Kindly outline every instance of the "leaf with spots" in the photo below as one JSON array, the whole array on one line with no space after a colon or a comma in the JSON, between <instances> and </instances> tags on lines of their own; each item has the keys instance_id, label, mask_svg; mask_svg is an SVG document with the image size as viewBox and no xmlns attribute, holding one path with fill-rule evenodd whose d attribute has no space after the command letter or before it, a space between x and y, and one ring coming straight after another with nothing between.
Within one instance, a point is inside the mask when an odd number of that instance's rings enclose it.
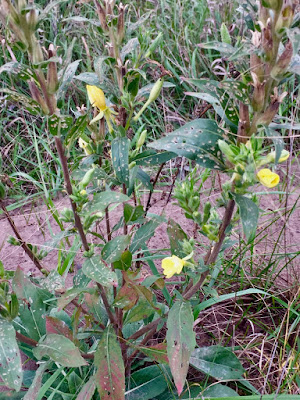
<instances>
[{"instance_id":1,"label":"leaf with spots","mask_svg":"<svg viewBox=\"0 0 300 400\"><path fill-rule=\"evenodd\" d=\"M98 391L102 400L124 400L125 386L125 369L121 349L115 333L111 325L106 328L96 350L95 357L95 366L97 367L97 371L95 375L95 380Z\"/></svg>"},{"instance_id":2,"label":"leaf with spots","mask_svg":"<svg viewBox=\"0 0 300 400\"><path fill-rule=\"evenodd\" d=\"M244 370L239 360L235 355L230 349L219 346L211 346L207 347L198 348L194 350L190 359L190 364L200 371L205 373L219 380L229 380L242 379L243 377Z\"/></svg>"},{"instance_id":3,"label":"leaf with spots","mask_svg":"<svg viewBox=\"0 0 300 400\"><path fill-rule=\"evenodd\" d=\"M120 182L125 184L127 188L129 185L129 170L128 165L129 153L130 141L126 136L121 138L116 138L112 141L111 146L112 162L115 173Z\"/></svg>"},{"instance_id":4,"label":"leaf with spots","mask_svg":"<svg viewBox=\"0 0 300 400\"><path fill-rule=\"evenodd\" d=\"M0 318L0 375L5 385L14 390L19 391L21 387L23 376L21 357L18 345L16 339L16 333L14 328L10 322L4 319Z\"/></svg>"},{"instance_id":5,"label":"leaf with spots","mask_svg":"<svg viewBox=\"0 0 300 400\"><path fill-rule=\"evenodd\" d=\"M118 284L117 276L115 272L111 270L106 266L98 255L87 258L82 267L83 273L91 279L99 283L104 286L117 286Z\"/></svg>"},{"instance_id":6,"label":"leaf with spots","mask_svg":"<svg viewBox=\"0 0 300 400\"><path fill-rule=\"evenodd\" d=\"M5 94L7 99L13 102L17 102L21 104L27 111L33 115L37 115L41 113L41 109L39 104L34 100L30 97L12 90L6 88L2 88L4 89L1 89L1 92Z\"/></svg>"},{"instance_id":7,"label":"leaf with spots","mask_svg":"<svg viewBox=\"0 0 300 400\"><path fill-rule=\"evenodd\" d=\"M63 98L64 95L68 88L68 87L70 84L75 75L77 69L81 60L77 60L73 62L69 64L68 64L64 72L63 76L61 80L60 86L57 93L57 99Z\"/></svg>"},{"instance_id":8,"label":"leaf with spots","mask_svg":"<svg viewBox=\"0 0 300 400\"><path fill-rule=\"evenodd\" d=\"M195 336L193 329L193 324L194 320L190 303L181 300L175 302L170 311L167 322L167 352L170 366L175 385L180 396L183 389L188 370L190 356L196 345Z\"/></svg>"},{"instance_id":9,"label":"leaf with spots","mask_svg":"<svg viewBox=\"0 0 300 400\"><path fill-rule=\"evenodd\" d=\"M46 356L50 357L54 361L59 363L65 367L78 367L87 365L86 361L82 357L79 350L72 341L65 337L61 335L57 334L49 334L40 340L36 348L33 349L33 353L35 357L39 360Z\"/></svg>"},{"instance_id":10,"label":"leaf with spots","mask_svg":"<svg viewBox=\"0 0 300 400\"><path fill-rule=\"evenodd\" d=\"M251 242L255 237L259 214L259 209L257 205L250 199L244 196L235 194L234 197L237 204L239 208L244 233L246 238L248 242Z\"/></svg>"},{"instance_id":11,"label":"leaf with spots","mask_svg":"<svg viewBox=\"0 0 300 400\"><path fill-rule=\"evenodd\" d=\"M51 135L56 136L61 136L59 135L65 136L73 125L73 119L71 116L65 115L58 115L54 114L48 117L48 125Z\"/></svg>"},{"instance_id":12,"label":"leaf with spots","mask_svg":"<svg viewBox=\"0 0 300 400\"><path fill-rule=\"evenodd\" d=\"M60 334L66 337L72 341L74 340L73 335L73 333L65 322L55 317L50 316L46 316L46 326L47 334Z\"/></svg>"},{"instance_id":13,"label":"leaf with spots","mask_svg":"<svg viewBox=\"0 0 300 400\"><path fill-rule=\"evenodd\" d=\"M106 207L113 203L122 203L127 201L130 200L129 197L122 193L111 191L105 191L96 194L91 202L89 202L85 208L82 211L94 213L95 212L104 211Z\"/></svg>"},{"instance_id":14,"label":"leaf with spots","mask_svg":"<svg viewBox=\"0 0 300 400\"><path fill-rule=\"evenodd\" d=\"M176 157L177 155L176 153L168 152L157 153L155 150L147 150L143 152L134 157L131 161L135 161L137 165L149 166L154 165L156 166L164 163Z\"/></svg>"},{"instance_id":15,"label":"leaf with spots","mask_svg":"<svg viewBox=\"0 0 300 400\"><path fill-rule=\"evenodd\" d=\"M149 221L138 229L135 234L130 247L130 252L133 253L146 244L146 243L154 234L156 229L159 225L159 222L154 220L150 220L152 221Z\"/></svg>"},{"instance_id":16,"label":"leaf with spots","mask_svg":"<svg viewBox=\"0 0 300 400\"><path fill-rule=\"evenodd\" d=\"M215 121L206 119L197 119L183 126L158 140L157 140L148 145L158 150L165 150L173 152L180 156L196 161L196 163L206 168L216 169L220 170L224 168L224 164L222 161L222 156L217 144L218 140L222 138L223 130L219 128Z\"/></svg>"},{"instance_id":17,"label":"leaf with spots","mask_svg":"<svg viewBox=\"0 0 300 400\"><path fill-rule=\"evenodd\" d=\"M114 238L110 241L106 243L102 250L101 254L103 259L104 260L108 263L112 263L117 261L120 260L123 253L125 251L129 244L131 239L129 235L121 235Z\"/></svg>"},{"instance_id":18,"label":"leaf with spots","mask_svg":"<svg viewBox=\"0 0 300 400\"><path fill-rule=\"evenodd\" d=\"M184 231L179 224L174 221L174 220L170 218L168 222L167 231L168 236L170 242L171 254L175 255L181 258L185 257L187 255L183 252L182 247L182 246L178 245L185 240L189 239L187 235Z\"/></svg>"},{"instance_id":19,"label":"leaf with spots","mask_svg":"<svg viewBox=\"0 0 300 400\"><path fill-rule=\"evenodd\" d=\"M15 273L12 284L14 290L18 298L20 304L19 311L19 317L21 321L20 325L14 321L15 327L23 334L37 341L46 333L46 323L44 316L48 308L47 301L54 296L50 292L45 289L42 289L32 283L24 274L22 270L18 267Z\"/></svg>"}]
</instances>

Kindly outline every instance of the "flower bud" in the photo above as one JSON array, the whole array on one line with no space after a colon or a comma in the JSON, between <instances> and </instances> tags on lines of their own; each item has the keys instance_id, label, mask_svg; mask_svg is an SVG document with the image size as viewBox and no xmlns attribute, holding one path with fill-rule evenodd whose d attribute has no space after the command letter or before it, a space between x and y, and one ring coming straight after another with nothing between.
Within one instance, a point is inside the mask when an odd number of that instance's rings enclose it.
<instances>
[{"instance_id":1,"label":"flower bud","mask_svg":"<svg viewBox=\"0 0 300 400\"><path fill-rule=\"evenodd\" d=\"M284 29L285 28L289 28L293 21L295 9L295 4L293 3L289 0L285 0L285 4L276 23L275 28L276 33L281 33Z\"/></svg>"},{"instance_id":2,"label":"flower bud","mask_svg":"<svg viewBox=\"0 0 300 400\"><path fill-rule=\"evenodd\" d=\"M117 39L119 44L121 44L124 38L125 32L125 27L124 23L125 17L125 7L121 2L118 7L119 15L118 14L117 32Z\"/></svg>"},{"instance_id":3,"label":"flower bud","mask_svg":"<svg viewBox=\"0 0 300 400\"><path fill-rule=\"evenodd\" d=\"M163 78L159 78L155 84L154 85L150 93L149 99L147 99L151 102L155 101L158 97L159 96L163 86Z\"/></svg>"},{"instance_id":4,"label":"flower bud","mask_svg":"<svg viewBox=\"0 0 300 400\"><path fill-rule=\"evenodd\" d=\"M147 135L147 130L146 130L142 131L142 132L138 140L136 145L136 149L140 149L143 145L146 139Z\"/></svg>"},{"instance_id":5,"label":"flower bud","mask_svg":"<svg viewBox=\"0 0 300 400\"><path fill-rule=\"evenodd\" d=\"M268 8L275 10L279 10L281 8L282 4L282 0L261 0L262 6Z\"/></svg>"},{"instance_id":6,"label":"flower bud","mask_svg":"<svg viewBox=\"0 0 300 400\"><path fill-rule=\"evenodd\" d=\"M128 169L130 170L132 169L136 166L136 162L134 161L133 161L128 165Z\"/></svg>"},{"instance_id":7,"label":"flower bud","mask_svg":"<svg viewBox=\"0 0 300 400\"><path fill-rule=\"evenodd\" d=\"M262 110L264 106L265 98L265 82L264 80L261 84L256 74L252 72L251 72L253 83L254 89L252 99L252 104L253 110L257 112Z\"/></svg>"},{"instance_id":8,"label":"flower bud","mask_svg":"<svg viewBox=\"0 0 300 400\"><path fill-rule=\"evenodd\" d=\"M33 80L32 80L28 83L32 98L40 105L42 109L45 114L49 114L49 109L41 93L36 84Z\"/></svg>"},{"instance_id":9,"label":"flower bud","mask_svg":"<svg viewBox=\"0 0 300 400\"><path fill-rule=\"evenodd\" d=\"M91 181L93 177L95 170L95 168L92 168L86 172L82 180L80 181L79 186L81 188L86 188Z\"/></svg>"},{"instance_id":10,"label":"flower bud","mask_svg":"<svg viewBox=\"0 0 300 400\"><path fill-rule=\"evenodd\" d=\"M51 61L48 66L47 77L47 89L49 94L54 94L56 91L58 87L58 83L57 68L56 62ZM48 57L51 58L56 56L56 50L52 43L49 46L48 53Z\"/></svg>"},{"instance_id":11,"label":"flower bud","mask_svg":"<svg viewBox=\"0 0 300 400\"><path fill-rule=\"evenodd\" d=\"M293 42L289 41L286 45L285 49L281 55L280 56L277 62L271 71L271 75L274 80L277 76L283 75L286 71L289 65L293 55L293 48L292 43Z\"/></svg>"},{"instance_id":12,"label":"flower bud","mask_svg":"<svg viewBox=\"0 0 300 400\"><path fill-rule=\"evenodd\" d=\"M108 32L109 30L106 20L106 12L99 2L97 1L99 0L94 0L94 3L96 7L96 11L102 28L104 32Z\"/></svg>"},{"instance_id":13,"label":"flower bud","mask_svg":"<svg viewBox=\"0 0 300 400\"><path fill-rule=\"evenodd\" d=\"M285 161L289 158L290 153L286 150L284 148L281 152L280 156L278 160L279 163L281 163ZM271 163L275 162L276 158L276 153L275 151L271 151L266 157L266 163L273 162Z\"/></svg>"},{"instance_id":14,"label":"flower bud","mask_svg":"<svg viewBox=\"0 0 300 400\"><path fill-rule=\"evenodd\" d=\"M90 102L93 107L97 107L100 111L105 111L107 108L105 98L105 96L102 90L96 86L92 85L86 85L88 95L89 99Z\"/></svg>"},{"instance_id":15,"label":"flower bud","mask_svg":"<svg viewBox=\"0 0 300 400\"><path fill-rule=\"evenodd\" d=\"M229 161L234 162L235 153L231 150L230 145L223 140L219 139L218 141L218 145L221 151L226 157Z\"/></svg>"}]
</instances>

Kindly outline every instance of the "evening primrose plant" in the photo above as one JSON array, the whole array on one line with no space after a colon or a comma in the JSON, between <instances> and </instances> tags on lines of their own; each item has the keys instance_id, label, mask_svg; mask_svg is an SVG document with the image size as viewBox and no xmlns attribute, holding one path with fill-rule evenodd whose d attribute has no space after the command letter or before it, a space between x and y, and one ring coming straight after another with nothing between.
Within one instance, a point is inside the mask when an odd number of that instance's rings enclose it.
<instances>
[{"instance_id":1,"label":"evening primrose plant","mask_svg":"<svg viewBox=\"0 0 300 400\"><path fill-rule=\"evenodd\" d=\"M163 64L150 58L163 42L160 32L150 42L149 35L134 34L143 21L135 21L135 29L129 29L133 15L129 6L115 0L94 0L94 13L99 20L82 20L106 43L100 57L90 53L95 69L79 73L80 60L70 61L70 55L54 44L44 46L40 39L39 26L49 9L41 10L30 0L2 0L4 5L1 9L11 40L21 55L2 66L0 72L9 74L12 85L1 89L6 102L19 104L26 119L31 114L44 122L58 155L57 168L63 169L64 191L71 204L62 210L59 221L61 232L53 241L68 246L68 253L56 269L49 271L43 265L43 254L24 241L4 203L8 192L3 182L0 186L1 207L16 237L16 244L21 246L40 272L39 278L32 279L18 267L13 277L0 266L0 348L0 374L6 386L16 391L27 390L26 397L50 398L118 400L176 398L186 392L200 398L210 393L203 382L193 386L187 379L190 365L218 381L218 394L239 395L223 381L239 381L239 393L258 393L247 379L240 361L230 349L219 346L197 347L194 325L201 310L224 299L212 290L212 284L221 268L223 253L231 244L230 235L241 219L246 242L254 243L259 213L255 193L259 183L271 189L279 184L278 163L285 162L289 156L281 141L275 140L275 150L265 145L265 139L278 136L280 105L286 95L280 88L283 80L290 77L289 63L293 55L292 25L295 7L291 1L262 1L248 42L237 41L234 48L226 25L222 24L222 42L201 44L202 50L225 51L224 64L240 57L247 68L232 78L230 68L222 81L202 78L186 80L185 84L196 87L200 92L186 93L212 103L210 117L192 120L153 142L146 114L156 112L153 106L162 95L165 82L173 77ZM150 213L151 199L165 164L178 156L190 160L192 171L185 181L175 184L174 196L187 217L196 224L192 240L173 219ZM215 170L224 177L219 198L213 203L209 200L203 204L201 192ZM150 249L149 242L157 228L166 222L171 249ZM20 349L40 365L29 385L22 370ZM83 105L71 110L68 100L71 81L78 96L84 94ZM80 254L79 269L71 276L72 286L65 286L72 265L77 264L76 254ZM212 303L202 302L201 292L215 295ZM117 206L122 210L118 222L110 217ZM264 292L250 288L247 295ZM141 202L141 188L147 194ZM230 365L229 369L223 377L224 367ZM229 296L244 295L244 291ZM200 175L198 166L205 169ZM56 380L61 374L63 381Z\"/></svg>"}]
</instances>

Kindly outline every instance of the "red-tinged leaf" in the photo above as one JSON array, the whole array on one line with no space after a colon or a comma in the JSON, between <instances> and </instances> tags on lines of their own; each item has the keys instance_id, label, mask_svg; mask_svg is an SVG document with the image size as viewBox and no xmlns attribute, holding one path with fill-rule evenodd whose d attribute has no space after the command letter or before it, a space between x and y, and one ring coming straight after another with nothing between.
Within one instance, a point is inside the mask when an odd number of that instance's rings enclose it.
<instances>
[{"instance_id":1,"label":"red-tinged leaf","mask_svg":"<svg viewBox=\"0 0 300 400\"><path fill-rule=\"evenodd\" d=\"M169 362L167 352L167 344L165 343L159 343L159 344L149 347L139 347L139 350L157 362L162 364L164 363L168 364Z\"/></svg>"},{"instance_id":2,"label":"red-tinged leaf","mask_svg":"<svg viewBox=\"0 0 300 400\"><path fill-rule=\"evenodd\" d=\"M117 307L121 308L126 311L131 309L137 303L139 296L137 292L134 287L130 286L129 285L125 283L125 284L119 291L115 299L114 306Z\"/></svg>"},{"instance_id":3,"label":"red-tinged leaf","mask_svg":"<svg viewBox=\"0 0 300 400\"><path fill-rule=\"evenodd\" d=\"M167 322L167 352L170 366L175 385L180 396L183 389L188 370L190 357L192 352L196 346L195 335L193 331L193 323L194 321L190 302L180 301L175 302L170 311Z\"/></svg>"},{"instance_id":4,"label":"red-tinged leaf","mask_svg":"<svg viewBox=\"0 0 300 400\"><path fill-rule=\"evenodd\" d=\"M94 379L94 376L92 376L89 380L82 388L76 399L77 400L89 400L93 397L96 387Z\"/></svg>"},{"instance_id":5,"label":"red-tinged leaf","mask_svg":"<svg viewBox=\"0 0 300 400\"><path fill-rule=\"evenodd\" d=\"M45 372L52 362L48 360L48 362L41 364L37 370L35 376L31 385L25 395L23 399L24 400L29 400L36 399L38 398L38 394L42 385L42 382L43 376Z\"/></svg>"},{"instance_id":6,"label":"red-tinged leaf","mask_svg":"<svg viewBox=\"0 0 300 400\"><path fill-rule=\"evenodd\" d=\"M111 325L103 331L103 337L99 343L95 355L95 366L97 367L97 371L95 375L95 380L98 391L102 400L124 400L125 388L125 370L120 345L117 339L117 337Z\"/></svg>"},{"instance_id":7,"label":"red-tinged leaf","mask_svg":"<svg viewBox=\"0 0 300 400\"><path fill-rule=\"evenodd\" d=\"M64 336L73 341L73 334L72 332L64 321L60 320L56 317L46 316L46 328L47 334L59 334Z\"/></svg>"}]
</instances>

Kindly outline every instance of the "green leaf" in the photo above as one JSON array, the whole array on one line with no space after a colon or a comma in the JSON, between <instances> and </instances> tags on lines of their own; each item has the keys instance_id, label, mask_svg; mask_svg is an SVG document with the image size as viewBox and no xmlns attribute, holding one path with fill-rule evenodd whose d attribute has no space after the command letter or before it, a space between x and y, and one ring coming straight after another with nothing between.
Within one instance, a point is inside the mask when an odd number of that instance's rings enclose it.
<instances>
[{"instance_id":1,"label":"green leaf","mask_svg":"<svg viewBox=\"0 0 300 400\"><path fill-rule=\"evenodd\" d=\"M226 398L234 396L240 397L239 396L234 390L227 386L220 384L214 384L203 392L203 394L202 394L204 398L209 398L218 397L222 398L226 397Z\"/></svg>"},{"instance_id":2,"label":"green leaf","mask_svg":"<svg viewBox=\"0 0 300 400\"><path fill-rule=\"evenodd\" d=\"M132 54L134 51L139 45L139 41L137 37L136 37L129 39L127 43L125 45L121 50L120 56L121 54L121 58L124 62L125 57L129 54Z\"/></svg>"},{"instance_id":3,"label":"green leaf","mask_svg":"<svg viewBox=\"0 0 300 400\"><path fill-rule=\"evenodd\" d=\"M7 99L13 102L17 102L21 104L27 111L33 115L37 115L41 113L41 109L39 104L34 100L28 96L19 93L15 91L10 90L10 89L3 88L2 87L1 92L5 94Z\"/></svg>"},{"instance_id":4,"label":"green leaf","mask_svg":"<svg viewBox=\"0 0 300 400\"><path fill-rule=\"evenodd\" d=\"M276 130L266 126L265 129L267 136L271 138L274 144L275 148L275 164L277 164L281 155L281 153L284 148L284 142L282 138L280 136L279 132Z\"/></svg>"},{"instance_id":5,"label":"green leaf","mask_svg":"<svg viewBox=\"0 0 300 400\"><path fill-rule=\"evenodd\" d=\"M17 75L19 79L25 80L29 80L32 79L36 81L37 79L35 73L28 67L20 63L12 61L5 64L0 67L0 74L4 72L8 72L8 73Z\"/></svg>"},{"instance_id":6,"label":"green leaf","mask_svg":"<svg viewBox=\"0 0 300 400\"><path fill-rule=\"evenodd\" d=\"M167 347L166 343L159 343L159 344L149 347L138 347L139 351L140 351L155 361L159 363L164 363L168 364L169 363L167 353Z\"/></svg>"},{"instance_id":7,"label":"green leaf","mask_svg":"<svg viewBox=\"0 0 300 400\"><path fill-rule=\"evenodd\" d=\"M46 316L46 326L47 334L59 334L71 340L72 341L74 340L73 335L73 333L68 326L65 321L63 321L55 317L50 316Z\"/></svg>"},{"instance_id":8,"label":"green leaf","mask_svg":"<svg viewBox=\"0 0 300 400\"><path fill-rule=\"evenodd\" d=\"M76 398L76 400L91 400L94 394L96 387L95 383L94 376L92 376L85 385L84 385Z\"/></svg>"},{"instance_id":9,"label":"green leaf","mask_svg":"<svg viewBox=\"0 0 300 400\"><path fill-rule=\"evenodd\" d=\"M136 291L134 287L132 287L125 283L118 292L115 298L115 300L113 304L115 307L121 308L126 311L129 310L134 307L138 300L139 296L138 292Z\"/></svg>"},{"instance_id":10,"label":"green leaf","mask_svg":"<svg viewBox=\"0 0 300 400\"><path fill-rule=\"evenodd\" d=\"M47 306L46 301L53 297L49 291L40 288L32 283L29 279L25 277L23 271L18 267L15 273L12 284L14 290L20 302L19 315L22 325L16 324L16 320L14 323L17 328L21 330L21 333L37 341L46 333L46 327L44 315L46 314Z\"/></svg>"},{"instance_id":11,"label":"green leaf","mask_svg":"<svg viewBox=\"0 0 300 400\"><path fill-rule=\"evenodd\" d=\"M140 180L143 185L149 190L151 191L153 190L153 186L150 179L150 176L146 173L140 168L138 168L136 178Z\"/></svg>"},{"instance_id":12,"label":"green leaf","mask_svg":"<svg viewBox=\"0 0 300 400\"><path fill-rule=\"evenodd\" d=\"M121 235L117 237L116 237L107 243L106 244L103 248L101 253L103 260L107 262L108 263L112 263L116 261L120 260L123 253L130 243L130 239L131 239L129 235Z\"/></svg>"},{"instance_id":13,"label":"green leaf","mask_svg":"<svg viewBox=\"0 0 300 400\"><path fill-rule=\"evenodd\" d=\"M48 117L48 125L51 135L56 136L62 135L62 136L66 135L72 126L73 124L73 119L71 116L65 115L58 115L54 114Z\"/></svg>"},{"instance_id":14,"label":"green leaf","mask_svg":"<svg viewBox=\"0 0 300 400\"><path fill-rule=\"evenodd\" d=\"M100 22L98 20L90 19L85 17L79 16L70 16L72 17L65 18L61 21L66 22L68 21L81 23L86 22L90 23L95 26L101 26Z\"/></svg>"},{"instance_id":15,"label":"green leaf","mask_svg":"<svg viewBox=\"0 0 300 400\"><path fill-rule=\"evenodd\" d=\"M65 144L69 150L71 148L73 144L80 136L84 131L86 126L87 126L87 115L84 115L77 118L77 119L70 130L69 130L65 140Z\"/></svg>"},{"instance_id":16,"label":"green leaf","mask_svg":"<svg viewBox=\"0 0 300 400\"><path fill-rule=\"evenodd\" d=\"M129 311L126 316L125 323L125 324L129 324L135 322L137 322L143 319L145 319L149 317L155 313L155 309L144 299L140 299L136 306Z\"/></svg>"},{"instance_id":17,"label":"green leaf","mask_svg":"<svg viewBox=\"0 0 300 400\"><path fill-rule=\"evenodd\" d=\"M62 295L59 297L58 302L58 308L61 309L62 309L71 302L82 293L86 293L86 292L91 294L96 290L92 288L87 288L85 285L84 287L80 287L72 288L68 290Z\"/></svg>"},{"instance_id":18,"label":"green leaf","mask_svg":"<svg viewBox=\"0 0 300 400\"><path fill-rule=\"evenodd\" d=\"M169 313L167 323L167 352L171 370L178 393L180 395L183 389L188 370L190 356L196 345L195 336L193 329L193 324L194 320L190 303L181 300L175 302Z\"/></svg>"},{"instance_id":19,"label":"green leaf","mask_svg":"<svg viewBox=\"0 0 300 400\"><path fill-rule=\"evenodd\" d=\"M168 366L160 365L154 365L141 369L131 374L129 384L129 388L125 394L125 400L150 400L158 396L165 391L170 383L169 370Z\"/></svg>"},{"instance_id":20,"label":"green leaf","mask_svg":"<svg viewBox=\"0 0 300 400\"><path fill-rule=\"evenodd\" d=\"M244 370L239 360L231 350L220 346L212 346L208 347L204 347L195 349L192 354L190 360L190 364L200 371L209 375L219 380L230 380L241 379L243 376Z\"/></svg>"},{"instance_id":21,"label":"green leaf","mask_svg":"<svg viewBox=\"0 0 300 400\"><path fill-rule=\"evenodd\" d=\"M250 199L244 196L240 195L234 194L234 198L239 208L241 218L243 227L243 230L248 243L252 241L255 237L259 214L259 209L257 205Z\"/></svg>"},{"instance_id":22,"label":"green leaf","mask_svg":"<svg viewBox=\"0 0 300 400\"><path fill-rule=\"evenodd\" d=\"M126 250L121 256L120 260L116 261L113 265L115 269L126 270L128 270L130 267L132 263L132 253L128 250Z\"/></svg>"},{"instance_id":23,"label":"green leaf","mask_svg":"<svg viewBox=\"0 0 300 400\"><path fill-rule=\"evenodd\" d=\"M18 345L16 339L16 333L14 328L10 322L4 319L0 318L0 375L5 385L14 390L19 391L22 385L23 375L21 357Z\"/></svg>"},{"instance_id":24,"label":"green leaf","mask_svg":"<svg viewBox=\"0 0 300 400\"><path fill-rule=\"evenodd\" d=\"M205 309L225 300L232 299L234 299L241 296L252 294L257 294L268 295L268 293L258 289L248 289L244 290L227 294L218 296L219 297L214 297L208 300L204 301L194 308L194 319L198 318L200 312Z\"/></svg>"},{"instance_id":25,"label":"green leaf","mask_svg":"<svg viewBox=\"0 0 300 400\"><path fill-rule=\"evenodd\" d=\"M169 239L170 243L171 253L173 255L175 255L181 258L185 257L186 255L182 250L181 245L180 247L180 242L183 242L184 239L188 239L188 237L179 224L176 223L173 219L169 219L167 228L167 232Z\"/></svg>"},{"instance_id":26,"label":"green leaf","mask_svg":"<svg viewBox=\"0 0 300 400\"><path fill-rule=\"evenodd\" d=\"M121 350L119 342L112 326L106 328L98 345L95 355L95 364L97 371L95 375L95 380L97 388L102 400L124 400L125 386L125 369Z\"/></svg>"},{"instance_id":27,"label":"green leaf","mask_svg":"<svg viewBox=\"0 0 300 400\"><path fill-rule=\"evenodd\" d=\"M83 82L89 85L99 86L100 88L101 84L101 83L97 74L96 73L86 72L84 73L82 73L74 77L74 78Z\"/></svg>"},{"instance_id":28,"label":"green leaf","mask_svg":"<svg viewBox=\"0 0 300 400\"><path fill-rule=\"evenodd\" d=\"M63 366L68 367L78 367L88 365L81 355L79 349L75 346L73 342L67 338L61 335L57 334L49 334L44 338L40 340L36 348L33 349L33 353L36 358L40 360L45 356L47 356L54 361L59 363Z\"/></svg>"},{"instance_id":29,"label":"green leaf","mask_svg":"<svg viewBox=\"0 0 300 400\"><path fill-rule=\"evenodd\" d=\"M111 146L112 162L115 173L120 182L125 184L127 188L129 184L129 176L128 161L130 144L130 140L126 137L122 137L120 138L116 138L112 141Z\"/></svg>"},{"instance_id":30,"label":"green leaf","mask_svg":"<svg viewBox=\"0 0 300 400\"><path fill-rule=\"evenodd\" d=\"M86 207L84 209L85 212L89 212L93 213L95 212L104 211L106 207L113 203L122 203L130 200L130 198L124 194L118 192L110 191L104 191L106 192L97 193L94 197L92 201L88 203Z\"/></svg>"},{"instance_id":31,"label":"green leaf","mask_svg":"<svg viewBox=\"0 0 300 400\"><path fill-rule=\"evenodd\" d=\"M130 252L132 253L136 252L139 248L146 244L147 241L153 236L155 231L159 224L160 223L154 220L150 220L152 221L149 221L137 230L131 244L130 248Z\"/></svg>"},{"instance_id":32,"label":"green leaf","mask_svg":"<svg viewBox=\"0 0 300 400\"><path fill-rule=\"evenodd\" d=\"M62 78L60 84L57 94L57 99L63 98L74 76L81 60L76 60L68 65L65 70Z\"/></svg>"},{"instance_id":33,"label":"green leaf","mask_svg":"<svg viewBox=\"0 0 300 400\"><path fill-rule=\"evenodd\" d=\"M154 150L147 150L139 154L130 161L136 161L136 165L150 166L154 165L156 166L164 163L176 157L178 155L175 153L166 151L164 152L158 153Z\"/></svg>"},{"instance_id":34,"label":"green leaf","mask_svg":"<svg viewBox=\"0 0 300 400\"><path fill-rule=\"evenodd\" d=\"M212 49L220 52L221 53L225 53L227 56L232 54L238 50L229 44L216 41L212 41L207 43L199 44L199 47L206 49Z\"/></svg>"},{"instance_id":35,"label":"green leaf","mask_svg":"<svg viewBox=\"0 0 300 400\"><path fill-rule=\"evenodd\" d=\"M82 267L83 273L91 279L99 283L104 286L118 286L118 281L116 273L111 270L104 264L99 256L95 255L90 258L87 258Z\"/></svg>"},{"instance_id":36,"label":"green leaf","mask_svg":"<svg viewBox=\"0 0 300 400\"><path fill-rule=\"evenodd\" d=\"M158 150L167 150L175 153L180 156L183 156L189 159L194 160L200 165L206 168L223 169L224 165L221 161L221 155L217 143L222 136L223 132L218 126L216 122L208 119L197 119L185 125L156 141L155 141L148 145Z\"/></svg>"},{"instance_id":37,"label":"green leaf","mask_svg":"<svg viewBox=\"0 0 300 400\"><path fill-rule=\"evenodd\" d=\"M143 206L137 206L135 207L127 203L128 204L124 204L124 217L126 224L134 223L136 221L140 218L144 216L144 211Z\"/></svg>"}]
</instances>

